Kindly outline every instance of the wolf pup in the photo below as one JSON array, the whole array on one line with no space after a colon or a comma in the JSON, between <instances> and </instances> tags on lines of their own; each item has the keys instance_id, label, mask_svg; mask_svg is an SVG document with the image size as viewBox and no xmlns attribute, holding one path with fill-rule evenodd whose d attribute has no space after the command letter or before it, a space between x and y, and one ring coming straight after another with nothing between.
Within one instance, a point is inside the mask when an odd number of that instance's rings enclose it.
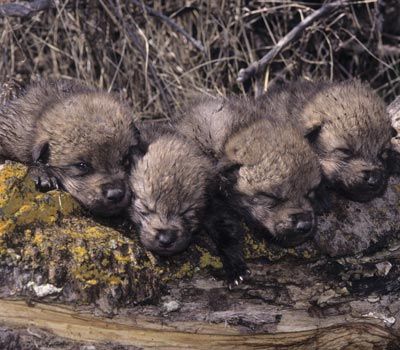
<instances>
[{"instance_id":1,"label":"wolf pup","mask_svg":"<svg viewBox=\"0 0 400 350\"><path fill-rule=\"evenodd\" d=\"M117 98L110 94L90 88L73 81L61 80L43 80L33 84L23 91L19 95L0 106L0 157L20 162L38 167L37 185L44 190L59 186L67 191L93 213L107 216L119 213L129 205L131 196L128 184L128 176L132 154L140 153L140 139L129 109L119 102Z\"/></svg>"},{"instance_id":2,"label":"wolf pup","mask_svg":"<svg viewBox=\"0 0 400 350\"><path fill-rule=\"evenodd\" d=\"M177 123L177 129L189 138L196 141L207 155L216 159L219 165L220 189L215 195L205 222L208 231L214 239L219 250L230 282L237 282L245 272L246 266L243 259L241 246L243 237L240 221L242 218L252 230L266 234L280 244L286 246L296 245L311 237L316 224L313 205L313 198L321 180L320 168L317 157L301 133L289 123L285 123L278 119L268 119L254 107L254 103L246 99L235 98L227 100L220 98L207 98L203 97L194 102Z\"/></svg>"},{"instance_id":3,"label":"wolf pup","mask_svg":"<svg viewBox=\"0 0 400 350\"><path fill-rule=\"evenodd\" d=\"M143 122L138 126L144 141L148 144L147 152L135 165L131 173L130 182L133 194L132 204L130 208L130 216L133 222L137 225L141 241L146 248L160 255L171 255L185 250L192 240L194 233L198 230L206 209L211 184L214 178L213 173L213 167L210 161L193 143L161 124L148 122Z\"/></svg>"},{"instance_id":4,"label":"wolf pup","mask_svg":"<svg viewBox=\"0 0 400 350\"><path fill-rule=\"evenodd\" d=\"M313 148L318 155L324 176L328 181L331 187L345 195L351 200L365 202L382 195L386 188L388 177L388 158L391 152L391 139L396 133L387 114L385 103L368 85L356 80L352 80L339 83L323 82L314 83L302 81L275 89L263 96L258 101L268 113L275 113L283 115L297 125L309 140Z\"/></svg>"}]
</instances>

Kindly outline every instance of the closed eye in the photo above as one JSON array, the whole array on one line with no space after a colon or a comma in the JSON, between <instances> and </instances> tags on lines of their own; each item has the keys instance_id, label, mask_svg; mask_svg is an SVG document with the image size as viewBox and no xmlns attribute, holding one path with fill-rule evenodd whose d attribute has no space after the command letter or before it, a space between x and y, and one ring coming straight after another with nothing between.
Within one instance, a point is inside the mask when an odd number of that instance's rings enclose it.
<instances>
[{"instance_id":1,"label":"closed eye","mask_svg":"<svg viewBox=\"0 0 400 350\"><path fill-rule=\"evenodd\" d=\"M347 148L338 148L334 150L334 154L335 153L340 156L347 159L353 157L354 155L353 151Z\"/></svg>"},{"instance_id":2,"label":"closed eye","mask_svg":"<svg viewBox=\"0 0 400 350\"><path fill-rule=\"evenodd\" d=\"M284 198L279 198L279 197L271 193L262 192L258 192L257 191L256 196L266 197L270 199L272 199L278 201L282 201L283 199Z\"/></svg>"},{"instance_id":3,"label":"closed eye","mask_svg":"<svg viewBox=\"0 0 400 350\"><path fill-rule=\"evenodd\" d=\"M271 208L272 208L283 202L284 202L285 199L277 196L273 194L269 193L262 192L258 192L254 198L253 200L255 203L265 205Z\"/></svg>"}]
</instances>

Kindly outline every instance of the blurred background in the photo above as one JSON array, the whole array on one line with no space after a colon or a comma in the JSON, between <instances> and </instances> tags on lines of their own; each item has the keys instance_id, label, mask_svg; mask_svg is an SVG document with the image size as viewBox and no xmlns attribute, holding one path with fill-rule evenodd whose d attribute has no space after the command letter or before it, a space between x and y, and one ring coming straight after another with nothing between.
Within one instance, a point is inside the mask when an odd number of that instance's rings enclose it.
<instances>
[{"instance_id":1,"label":"blurred background","mask_svg":"<svg viewBox=\"0 0 400 350\"><path fill-rule=\"evenodd\" d=\"M168 117L181 107L185 97L197 92L205 92L225 94L242 93L253 95L276 84L300 78L341 80L356 77L369 82L388 103L400 94L400 0L372 0L348 2L314 22L286 46L257 76L242 82L237 81L239 70L258 60L275 46L279 40L297 26L305 18L325 4L319 1L251 1L239 0L205 1L177 0L153 1L131 0L104 0L92 1L70 0L18 2L0 0L0 76L2 80L14 78L26 84L34 76L76 78L99 87L118 92L129 101L137 115L144 118L157 118ZM23 9L17 6L22 3L26 5Z\"/></svg>"}]
</instances>

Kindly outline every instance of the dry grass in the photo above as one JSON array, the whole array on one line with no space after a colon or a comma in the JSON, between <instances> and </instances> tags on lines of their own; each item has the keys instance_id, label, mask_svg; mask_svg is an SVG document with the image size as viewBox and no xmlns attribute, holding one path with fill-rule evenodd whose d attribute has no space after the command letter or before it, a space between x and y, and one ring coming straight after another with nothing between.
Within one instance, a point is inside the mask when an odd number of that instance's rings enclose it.
<instances>
[{"instance_id":1,"label":"dry grass","mask_svg":"<svg viewBox=\"0 0 400 350\"><path fill-rule=\"evenodd\" d=\"M267 69L265 75L256 81L241 85L236 82L238 70L258 59L303 18L320 5L307 2L261 0L257 1L229 0L215 1L197 0L145 1L147 5L171 18L205 46L205 52L200 52L161 20L143 13L142 8L133 5L130 1L110 0L89 1L69 0L59 0L55 9L40 13L29 19L11 18L0 18L0 78L15 77L27 82L34 75L77 78L103 88L120 91L122 95L130 100L135 111L143 117L167 116L180 107L185 97L193 92L206 91L222 93L254 93L255 87L266 87L279 81L304 77L308 79L326 78L338 80L353 77L358 77L371 83L388 102L400 93L400 53L383 54L381 41L386 39L379 30L375 2L360 1L344 10L332 13L328 18L308 28L298 40L280 54ZM389 43L399 44L400 38L392 35Z\"/></svg>"}]
</instances>

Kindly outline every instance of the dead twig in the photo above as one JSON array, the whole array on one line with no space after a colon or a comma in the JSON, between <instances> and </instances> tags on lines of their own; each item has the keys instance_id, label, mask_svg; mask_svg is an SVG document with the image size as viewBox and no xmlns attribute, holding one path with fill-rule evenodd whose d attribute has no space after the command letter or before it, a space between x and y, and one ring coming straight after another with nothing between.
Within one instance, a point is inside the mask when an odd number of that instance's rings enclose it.
<instances>
[{"instance_id":1,"label":"dead twig","mask_svg":"<svg viewBox=\"0 0 400 350\"><path fill-rule=\"evenodd\" d=\"M142 1L138 0L130 0L133 4L139 7L140 7L152 16L159 18L172 28L175 31L179 33L185 37L189 42L201 52L205 52L205 49L201 42L195 39L191 36L182 28L173 21L168 17L161 13L144 4Z\"/></svg>"},{"instance_id":2,"label":"dead twig","mask_svg":"<svg viewBox=\"0 0 400 350\"><path fill-rule=\"evenodd\" d=\"M103 6L104 10L108 13L111 20L120 28L121 32L126 34L133 46L139 51L142 56L144 61L147 62L147 66L153 81L161 97L161 103L169 118L173 113L170 103L170 96L163 82L160 78L155 67L152 62L148 60L145 46L141 43L140 36L137 30L134 26L130 24L125 21L123 16L113 4L112 1L109 1L110 8L107 7L102 0L100 0L100 4Z\"/></svg>"},{"instance_id":3,"label":"dead twig","mask_svg":"<svg viewBox=\"0 0 400 350\"><path fill-rule=\"evenodd\" d=\"M332 2L324 5L320 8L307 17L302 21L287 34L282 38L278 42L268 53L259 60L253 63L246 68L239 71L237 81L242 83L246 81L252 77L257 75L261 73L267 64L271 62L282 50L284 48L294 40L308 27L317 20L326 16L339 7L347 6L350 2L343 0Z\"/></svg>"},{"instance_id":4,"label":"dead twig","mask_svg":"<svg viewBox=\"0 0 400 350\"><path fill-rule=\"evenodd\" d=\"M29 17L33 15L38 12L42 11L47 10L54 7L54 4L52 0L36 0L29 2L7 3L3 5L0 5L0 17Z\"/></svg>"}]
</instances>

